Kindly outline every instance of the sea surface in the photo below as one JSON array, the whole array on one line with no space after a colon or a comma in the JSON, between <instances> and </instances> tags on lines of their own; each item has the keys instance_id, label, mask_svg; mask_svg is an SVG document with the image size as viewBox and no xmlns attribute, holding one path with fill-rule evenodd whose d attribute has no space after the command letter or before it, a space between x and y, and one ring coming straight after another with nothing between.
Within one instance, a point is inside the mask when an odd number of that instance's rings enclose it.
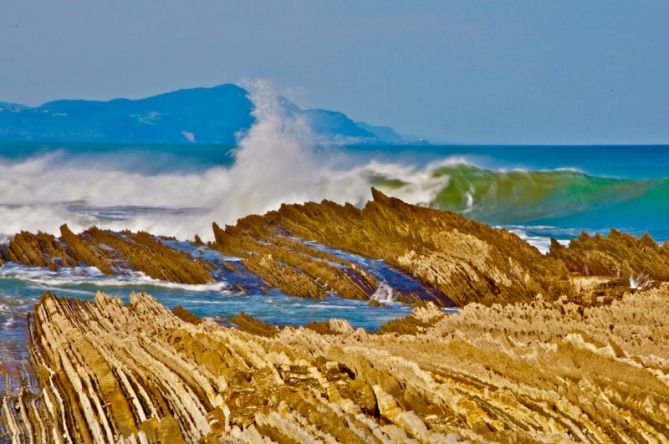
<instances>
[{"instance_id":1,"label":"sea surface","mask_svg":"<svg viewBox=\"0 0 669 444\"><path fill-rule=\"evenodd\" d=\"M362 206L371 197L370 186L410 202L456 212L513 231L545 252L552 236L564 243L584 232L606 232L612 227L638 235L647 231L659 242L669 240L669 146L463 146L459 145L373 146L319 146L300 136L282 135L244 139L237 147L207 146L141 146L101 144L0 143L0 244L21 230L56 232L65 221L76 231L95 225L115 229L142 229L186 241L198 233L203 239L211 239L211 222L232 223L240 217L277 208L280 203L327 199ZM212 286L181 286L154 281L139 274L110 278L90 268L54 272L8 264L0 269L0 362L8 356L25 356L25 315L44 291L90 299L98 289L125 298L133 291L147 291L171 308L180 304L200 315L224 321L242 310L265 321L283 324L303 324L337 317L349 320L353 326L374 329L387 320L406 315L410 310L385 295L386 307L369 307L365 303L345 300L333 295L321 301L307 300L280 294L238 294L231 290L236 282L221 281ZM413 285L381 264L378 268L390 281Z\"/></svg>"}]
</instances>

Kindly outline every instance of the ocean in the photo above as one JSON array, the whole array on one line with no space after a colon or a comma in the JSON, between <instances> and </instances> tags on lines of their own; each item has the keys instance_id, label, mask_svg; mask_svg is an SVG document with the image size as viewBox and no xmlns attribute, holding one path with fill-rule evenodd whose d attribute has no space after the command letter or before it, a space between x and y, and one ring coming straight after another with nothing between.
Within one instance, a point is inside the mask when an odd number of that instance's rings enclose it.
<instances>
[{"instance_id":1,"label":"ocean","mask_svg":"<svg viewBox=\"0 0 669 444\"><path fill-rule=\"evenodd\" d=\"M646 231L659 242L669 239L669 146L463 146L459 145L373 146L319 146L294 135L249 135L236 147L208 146L138 146L115 144L0 143L0 243L21 230L56 232L63 222L80 231L92 225L115 229L146 230L188 241L196 234L211 240L211 223L228 224L247 214L263 213L283 203L325 199L362 205L369 199L372 185L405 201L451 211L511 230L545 252L552 236L565 243L584 231L605 233L612 227L638 235ZM229 290L235 283L222 283L212 286L181 286L154 281L141 274L109 278L90 268L55 272L8 264L0 269L0 356L25 355L25 315L45 290L72 297L91 298L98 289L126 298L133 291L147 291L170 307L181 304L197 314L223 320L244 311L263 320L283 324L303 324L335 317L349 320L353 326L374 329L387 320L406 315L411 309L395 303L379 308L333 296L317 301L291 297L279 293L242 295Z\"/></svg>"},{"instance_id":2,"label":"ocean","mask_svg":"<svg viewBox=\"0 0 669 444\"><path fill-rule=\"evenodd\" d=\"M551 236L565 241L583 232L606 232L612 227L635 234L648 231L657 241L669 240L669 146L471 146L449 145L317 147L290 146L285 150L240 153L239 148L215 146L136 146L105 144L84 144L0 143L0 235L9 235L21 229L55 231L64 222L82 229L94 224L114 228L147 229L158 234L189 238L196 234L209 239L211 222L230 223L247 214L267 212L281 203L328 199L362 205L370 196L371 185L412 203L455 211L490 224L507 227L531 239L542 249Z\"/></svg>"}]
</instances>

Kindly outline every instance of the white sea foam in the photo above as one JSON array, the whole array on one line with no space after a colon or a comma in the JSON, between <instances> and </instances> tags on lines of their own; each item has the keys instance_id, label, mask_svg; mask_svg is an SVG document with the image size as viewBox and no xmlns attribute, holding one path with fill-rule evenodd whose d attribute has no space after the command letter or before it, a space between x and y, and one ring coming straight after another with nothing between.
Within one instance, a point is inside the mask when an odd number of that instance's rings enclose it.
<instances>
[{"instance_id":1,"label":"white sea foam","mask_svg":"<svg viewBox=\"0 0 669 444\"><path fill-rule=\"evenodd\" d=\"M371 300L375 300L379 302L384 304L391 303L395 302L394 294L394 290L387 283L383 281L379 281L378 289L374 292L370 298Z\"/></svg>"},{"instance_id":2,"label":"white sea foam","mask_svg":"<svg viewBox=\"0 0 669 444\"><path fill-rule=\"evenodd\" d=\"M555 227L535 226L524 227L520 226L513 226L511 227L505 227L511 232L515 234L529 244L537 248L542 254L546 254L549 252L551 243L551 235L549 234L549 230ZM538 229L543 229L547 231L546 236L538 235L531 235L527 233L527 229L537 230ZM563 245L568 246L571 240L566 239L557 239L558 242Z\"/></svg>"},{"instance_id":3,"label":"white sea foam","mask_svg":"<svg viewBox=\"0 0 669 444\"><path fill-rule=\"evenodd\" d=\"M362 205L370 198L370 186L378 179L403 181L403 185L386 189L388 193L412 203L427 204L434 199L438 190L448 183L448 176L435 177L434 170L448 164L463 163L466 159L454 158L422 167L373 161L347 169L337 165L337 150L315 150L315 138L306 121L301 117L285 111L279 99L265 83L257 83L252 89L255 123L239 142L232 167L213 167L201 172L168 172L152 174L129 170L126 161L107 158L70 158L63 152L52 152L17 162L0 159L0 234L11 234L24 230L57 233L61 223L68 223L73 230L80 231L94 224L113 229L147 230L159 235L173 235L184 240L198 233L205 239L211 239L210 222L234 223L239 217L278 208L281 203L297 203L325 199ZM109 215L103 210L111 207L125 207Z\"/></svg>"},{"instance_id":4,"label":"white sea foam","mask_svg":"<svg viewBox=\"0 0 669 444\"><path fill-rule=\"evenodd\" d=\"M13 278L40 285L53 287L79 285L90 285L98 287L113 287L146 286L177 289L191 291L224 291L227 287L226 282L218 282L210 284L180 284L154 279L141 272L135 271L110 276L102 274L96 267L84 267L62 268L58 272L39 267L32 267L8 263L0 268L0 278Z\"/></svg>"}]
</instances>

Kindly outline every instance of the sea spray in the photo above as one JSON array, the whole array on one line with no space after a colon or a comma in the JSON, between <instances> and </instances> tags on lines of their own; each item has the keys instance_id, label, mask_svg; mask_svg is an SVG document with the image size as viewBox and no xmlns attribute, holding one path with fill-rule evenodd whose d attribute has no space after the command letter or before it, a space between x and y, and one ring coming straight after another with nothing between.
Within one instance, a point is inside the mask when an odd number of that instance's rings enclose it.
<instances>
[{"instance_id":1,"label":"sea spray","mask_svg":"<svg viewBox=\"0 0 669 444\"><path fill-rule=\"evenodd\" d=\"M141 167L136 172L120 159L117 163L107 155L99 159L94 154L87 159L70 159L65 151L59 150L12 162L0 158L0 233L12 234L21 230L42 231L57 234L60 225L65 222L76 232L95 225L116 230L126 229L139 230L186 239L198 234L206 240L211 239L210 222L233 223L240 217L276 209L283 203L298 203L325 199L362 205L370 198L370 186L377 186L409 202L428 205L449 179L445 176L436 177L429 168L373 161L348 167L341 167L341 152L335 147L318 146L307 121L301 116L291 112L266 83L257 81L251 88L255 123L246 134L242 135L234 154L234 162L230 167L217 166L201 171L145 173Z\"/></svg>"},{"instance_id":2,"label":"sea spray","mask_svg":"<svg viewBox=\"0 0 669 444\"><path fill-rule=\"evenodd\" d=\"M296 202L305 201L316 194L313 186L319 177L325 176L324 166L314 157L312 148L313 135L304 117L287 113L279 98L265 82L256 82L251 89L251 98L255 106L253 112L256 122L241 140L235 155L235 162L228 172L231 185L221 196L213 215L216 220L231 223L238 218L253 213L262 213L276 208L283 202Z\"/></svg>"},{"instance_id":3,"label":"sea spray","mask_svg":"<svg viewBox=\"0 0 669 444\"><path fill-rule=\"evenodd\" d=\"M493 225L524 226L517 231L545 252L549 237L574 238L583 228L589 231L606 230L612 226L632 232L647 230L658 239L667 239L666 216L669 212L669 178L630 178L593 176L576 169L527 170L496 168L494 148L488 150L490 159L469 155L465 146L460 156L455 146L447 154L417 161L429 147L411 147L414 159L390 155L401 148L384 147L386 155L362 155L353 149L319 145L306 119L290 110L266 83L258 82L251 89L255 123L240 139L230 162L210 163L196 167L179 163L193 147L181 147L181 156L162 155L158 149L126 149L115 153L109 149L90 148L87 155L75 155L76 148L36 151L29 157L0 156L0 234L11 235L21 230L42 231L57 234L60 225L65 222L76 232L95 225L116 230L144 230L157 234L191 240L196 233L205 240L211 240L211 221L230 225L240 217L276 209L283 203L328 200L362 206L370 197L370 186L408 202L457 212ZM227 148L211 146L211 150L228 152ZM555 227L548 230L534 229L536 225Z\"/></svg>"}]
</instances>

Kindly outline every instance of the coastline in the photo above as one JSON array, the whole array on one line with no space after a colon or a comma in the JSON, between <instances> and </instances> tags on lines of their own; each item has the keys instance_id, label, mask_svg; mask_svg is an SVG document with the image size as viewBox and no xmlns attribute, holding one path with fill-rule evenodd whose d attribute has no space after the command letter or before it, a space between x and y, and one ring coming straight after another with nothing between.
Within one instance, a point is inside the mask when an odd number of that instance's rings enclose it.
<instances>
[{"instance_id":1,"label":"coastline","mask_svg":"<svg viewBox=\"0 0 669 444\"><path fill-rule=\"evenodd\" d=\"M93 302L44 293L27 322L29 362L4 370L12 378L1 411L3 433L16 442L29 438L58 442L57 436L69 436L71 440L165 442L166 437L192 443L205 439L253 441L265 437L281 442L329 437L342 442L379 440L436 442L537 439L548 443L564 439L604 441L606 436L649 437L667 434L665 363L669 361L669 326L662 316L669 302L669 246L656 244L647 234L639 238L613 230L606 236L584 234L566 246L554 241L545 255L513 233L450 213L407 204L373 189L373 199L363 209L327 202L283 206L262 216L250 216L224 228L213 224L214 241L204 244L198 237L190 243L138 233L92 229L76 234L64 224L60 237L23 231L2 248L2 261L77 275L88 266L107 279L139 273L158 282L197 287L234 283L233 291L264 294L267 299L277 290L297 300L321 300L333 293L373 312L413 306L412 314L379 321L379 332L356 328L344 319L307 322L301 327L264 322L242 313L226 321L203 318L178 305L172 312L148 294L131 294L127 303L99 292Z\"/></svg>"},{"instance_id":2,"label":"coastline","mask_svg":"<svg viewBox=\"0 0 669 444\"><path fill-rule=\"evenodd\" d=\"M663 315L669 308L669 285L628 295L610 305L586 308L563 299L549 303L540 298L531 302L488 307L474 302L455 315L448 316L431 303L414 309L413 314L378 334L353 329L341 319L305 328L286 327L282 329L247 318L236 328L223 327L183 311L170 312L147 294L134 294L126 306L118 299L99 293L93 302L71 301L46 293L37 306L31 330L31 354L40 391L38 401L27 387L3 399L2 423L10 438L18 443L30 437L39 441L108 442L265 442L298 442L327 439L336 442L471 442L531 440L535 442L590 441L607 442L614 436L632 441L663 440L669 432L666 406L669 398L665 372L669 351L669 325Z\"/></svg>"}]
</instances>

